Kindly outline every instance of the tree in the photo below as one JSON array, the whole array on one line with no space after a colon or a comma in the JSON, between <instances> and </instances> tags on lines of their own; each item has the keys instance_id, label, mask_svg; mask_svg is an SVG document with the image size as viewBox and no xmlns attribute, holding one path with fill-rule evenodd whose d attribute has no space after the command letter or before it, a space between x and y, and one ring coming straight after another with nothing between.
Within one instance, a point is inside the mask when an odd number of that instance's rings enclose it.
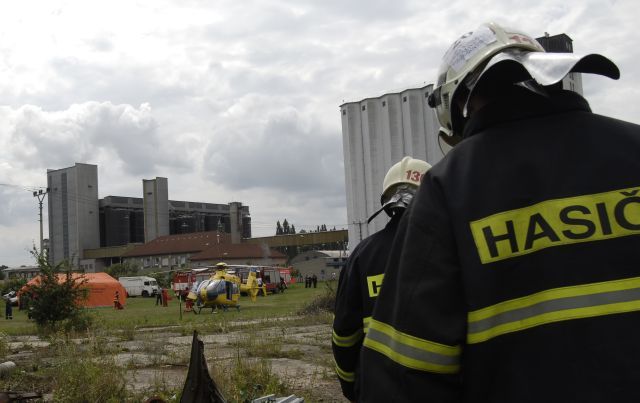
<instances>
[{"instance_id":1,"label":"tree","mask_svg":"<svg viewBox=\"0 0 640 403\"><path fill-rule=\"evenodd\" d=\"M3 280L5 275L4 274L4 269L5 269L9 268L5 265L0 265L0 280Z\"/></svg>"},{"instance_id":2,"label":"tree","mask_svg":"<svg viewBox=\"0 0 640 403\"><path fill-rule=\"evenodd\" d=\"M282 225L283 229L283 233L285 234L289 234L290 232L290 227L288 222L286 218L285 218Z\"/></svg>"},{"instance_id":3,"label":"tree","mask_svg":"<svg viewBox=\"0 0 640 403\"><path fill-rule=\"evenodd\" d=\"M295 226L292 224L291 227L291 232L289 233L293 234L296 234Z\"/></svg>"},{"instance_id":4,"label":"tree","mask_svg":"<svg viewBox=\"0 0 640 403\"><path fill-rule=\"evenodd\" d=\"M276 234L277 235L281 235L283 234L283 230L279 220L277 221Z\"/></svg>"},{"instance_id":5,"label":"tree","mask_svg":"<svg viewBox=\"0 0 640 403\"><path fill-rule=\"evenodd\" d=\"M27 289L23 294L27 296L29 304L32 309L31 315L39 327L55 330L60 322L77 317L81 309L81 302L88 298L88 290L82 286L88 281L81 275L74 277L67 260L52 266L48 261L46 255L40 252L34 247L32 253L40 269L40 280L37 284L29 285Z\"/></svg>"},{"instance_id":6,"label":"tree","mask_svg":"<svg viewBox=\"0 0 640 403\"><path fill-rule=\"evenodd\" d=\"M138 265L127 263L117 263L108 267L105 272L116 279L123 276L134 276L138 275L139 267Z\"/></svg>"}]
</instances>

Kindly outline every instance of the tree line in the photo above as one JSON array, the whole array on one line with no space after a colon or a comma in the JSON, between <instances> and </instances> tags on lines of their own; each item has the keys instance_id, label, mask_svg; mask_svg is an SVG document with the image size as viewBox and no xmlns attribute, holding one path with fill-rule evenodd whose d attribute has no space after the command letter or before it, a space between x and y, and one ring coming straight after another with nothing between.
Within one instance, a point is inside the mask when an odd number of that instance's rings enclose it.
<instances>
[{"instance_id":1,"label":"tree line","mask_svg":"<svg viewBox=\"0 0 640 403\"><path fill-rule=\"evenodd\" d=\"M315 231L311 230L312 231L307 231L303 229L298 232L296 232L295 226L292 224L290 225L286 217L281 225L279 219L276 224L276 231L275 235L281 235L294 234L298 233L300 234L318 232L323 232L328 231L327 226L324 224L317 226ZM332 230L332 231L336 231L335 225Z\"/></svg>"}]
</instances>

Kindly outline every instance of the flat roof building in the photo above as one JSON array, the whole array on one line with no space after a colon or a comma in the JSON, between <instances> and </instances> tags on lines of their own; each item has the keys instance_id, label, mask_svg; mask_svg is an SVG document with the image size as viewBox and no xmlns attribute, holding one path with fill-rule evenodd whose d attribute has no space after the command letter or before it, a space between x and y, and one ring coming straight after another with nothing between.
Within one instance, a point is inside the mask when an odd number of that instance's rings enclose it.
<instances>
[{"instance_id":1,"label":"flat roof building","mask_svg":"<svg viewBox=\"0 0 640 403\"><path fill-rule=\"evenodd\" d=\"M49 257L54 264L66 259L74 266L78 266L84 249L97 248L100 244L98 186L97 165L77 163L72 167L47 171L49 232Z\"/></svg>"},{"instance_id":2,"label":"flat roof building","mask_svg":"<svg viewBox=\"0 0 640 403\"><path fill-rule=\"evenodd\" d=\"M248 207L239 202L224 204L168 200L168 179L161 177L142 181L143 197L108 196L102 199L98 199L98 178L96 165L77 163L72 167L47 171L49 191L48 195L49 229L49 256L52 263L56 264L67 258L73 267L83 266L92 272L102 266L85 259L84 250L94 250L100 247L113 247L136 243L149 242L159 237L176 234L217 231L233 234L235 242L251 237L251 219Z\"/></svg>"}]
</instances>

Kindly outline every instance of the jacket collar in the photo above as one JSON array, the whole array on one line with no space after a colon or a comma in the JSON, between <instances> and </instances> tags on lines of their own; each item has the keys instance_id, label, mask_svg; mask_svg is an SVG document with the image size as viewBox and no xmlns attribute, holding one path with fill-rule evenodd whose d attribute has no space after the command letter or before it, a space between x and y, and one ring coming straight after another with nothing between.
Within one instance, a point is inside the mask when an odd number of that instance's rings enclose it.
<instances>
[{"instance_id":1,"label":"jacket collar","mask_svg":"<svg viewBox=\"0 0 640 403\"><path fill-rule=\"evenodd\" d=\"M574 111L584 111L591 112L588 102L580 95L572 91L564 90L556 91L547 95L541 95L520 87L507 97L502 97L486 105L470 117L463 130L463 138L467 138L488 127L505 122L545 115Z\"/></svg>"}]
</instances>

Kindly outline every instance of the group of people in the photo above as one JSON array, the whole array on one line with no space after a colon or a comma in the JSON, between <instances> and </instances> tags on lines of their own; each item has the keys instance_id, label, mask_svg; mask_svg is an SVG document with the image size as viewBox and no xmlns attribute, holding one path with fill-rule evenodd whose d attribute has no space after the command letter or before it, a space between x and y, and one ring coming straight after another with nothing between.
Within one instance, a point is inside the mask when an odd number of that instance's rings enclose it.
<instances>
[{"instance_id":1,"label":"group of people","mask_svg":"<svg viewBox=\"0 0 640 403\"><path fill-rule=\"evenodd\" d=\"M316 274L312 274L311 276L307 275L306 277L305 275L305 288L317 288L317 283L318 279Z\"/></svg>"},{"instance_id":2,"label":"group of people","mask_svg":"<svg viewBox=\"0 0 640 403\"><path fill-rule=\"evenodd\" d=\"M590 73L617 79L620 71L612 61L598 54L547 53L535 39L520 30L487 23L457 39L445 53L434 90L427 98L441 125L439 138L454 148L434 166L407 157L391 168L384 180L381 205L391 219L384 229L357 244L339 278L332 341L337 373L345 398L360 402L625 402L640 401L640 389L635 385L640 377L640 253L640 126L593 113L584 97L561 86L568 73Z\"/></svg>"}]
</instances>

